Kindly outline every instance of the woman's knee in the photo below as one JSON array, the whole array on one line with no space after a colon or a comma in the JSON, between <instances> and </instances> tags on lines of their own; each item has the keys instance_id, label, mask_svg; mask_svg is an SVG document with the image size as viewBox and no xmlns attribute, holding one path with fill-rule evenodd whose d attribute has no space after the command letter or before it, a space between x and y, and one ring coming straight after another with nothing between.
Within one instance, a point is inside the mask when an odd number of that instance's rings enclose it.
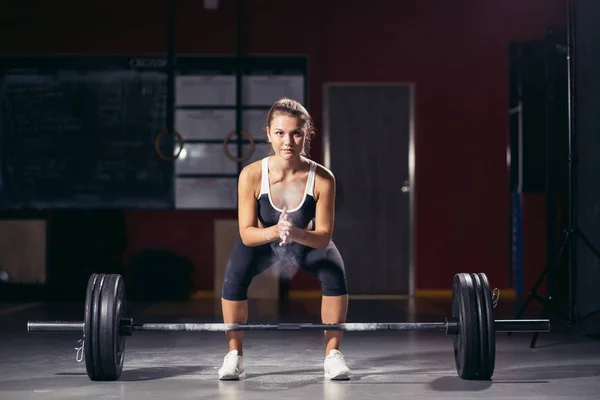
<instances>
[{"instance_id":1,"label":"woman's knee","mask_svg":"<svg viewBox=\"0 0 600 400\"><path fill-rule=\"evenodd\" d=\"M249 285L247 285L243 282L231 281L225 278L222 287L221 297L226 300L233 301L238 301L247 300L247 296Z\"/></svg>"},{"instance_id":2,"label":"woman's knee","mask_svg":"<svg viewBox=\"0 0 600 400\"><path fill-rule=\"evenodd\" d=\"M226 300L236 301L247 300L247 292L258 267L256 249L247 247L239 239L231 253L227 263L221 293L221 297Z\"/></svg>"},{"instance_id":3,"label":"woman's knee","mask_svg":"<svg viewBox=\"0 0 600 400\"><path fill-rule=\"evenodd\" d=\"M348 294L347 287L347 283L346 276L344 270L337 265L333 264L328 268L323 269L320 275L320 279L322 287L323 295L328 296L339 296Z\"/></svg>"},{"instance_id":4,"label":"woman's knee","mask_svg":"<svg viewBox=\"0 0 600 400\"><path fill-rule=\"evenodd\" d=\"M225 275L223 279L223 285L221 289L221 297L226 300L238 301L248 299L248 289L253 278L266 268L265 259L266 261L265 253L266 249L263 247L249 247L243 244L239 237L231 252L225 268Z\"/></svg>"},{"instance_id":5,"label":"woman's knee","mask_svg":"<svg viewBox=\"0 0 600 400\"><path fill-rule=\"evenodd\" d=\"M328 296L339 296L347 294L347 281L344 267L337 262L328 259L324 259L313 264L313 270L321 284L323 295Z\"/></svg>"},{"instance_id":6,"label":"woman's knee","mask_svg":"<svg viewBox=\"0 0 600 400\"><path fill-rule=\"evenodd\" d=\"M306 269L316 275L320 282L322 287L323 295L328 296L339 296L347 294L347 282L343 258L335 245L331 242L326 248L318 249L312 249L307 256L306 260L307 264Z\"/></svg>"}]
</instances>

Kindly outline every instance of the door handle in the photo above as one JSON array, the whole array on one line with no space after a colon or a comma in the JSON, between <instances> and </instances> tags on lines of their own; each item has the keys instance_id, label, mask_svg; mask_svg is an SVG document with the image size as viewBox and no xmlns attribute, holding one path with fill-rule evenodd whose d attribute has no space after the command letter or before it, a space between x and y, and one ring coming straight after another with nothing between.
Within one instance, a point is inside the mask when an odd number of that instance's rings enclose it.
<instances>
[{"instance_id":1,"label":"door handle","mask_svg":"<svg viewBox=\"0 0 600 400\"><path fill-rule=\"evenodd\" d=\"M411 188L409 184L408 180L405 180L403 186L401 188L402 192L406 193L411 191Z\"/></svg>"}]
</instances>

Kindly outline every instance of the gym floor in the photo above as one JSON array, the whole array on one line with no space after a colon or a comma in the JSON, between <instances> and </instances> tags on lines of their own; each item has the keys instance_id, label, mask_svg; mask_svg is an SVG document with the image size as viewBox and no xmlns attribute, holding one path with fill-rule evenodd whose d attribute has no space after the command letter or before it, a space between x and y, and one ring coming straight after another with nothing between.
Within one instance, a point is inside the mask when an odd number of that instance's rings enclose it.
<instances>
[{"instance_id":1,"label":"gym floor","mask_svg":"<svg viewBox=\"0 0 600 400\"><path fill-rule=\"evenodd\" d=\"M526 398L597 399L600 388L600 341L585 336L583 329L589 330L591 323L564 329L552 326L557 332L541 334L534 350L529 347L532 333L498 334L495 373L491 381L464 381L457 376L451 338L436 332L346 332L341 349L354 375L350 381L330 382L323 380L323 337L321 332L247 332L244 347L247 379L240 381L218 381L217 371L227 350L223 332L137 332L127 339L123 373L117 382L92 382L87 378L84 362L77 363L76 356L80 334L26 333L27 320L83 320L83 304L32 304L0 304L0 400L91 398L96 399L266 399L354 399L414 397L432 399L460 398L515 399ZM442 321L451 312L449 299L417 299L413 300L350 300L348 322ZM165 322L170 321L221 322L218 302L211 300L196 300L182 303L128 304L128 314L137 322ZM292 300L284 312L271 301L253 301L250 305L250 323L319 322L319 299ZM495 311L497 319L514 319L514 305L502 298Z\"/></svg>"}]
</instances>

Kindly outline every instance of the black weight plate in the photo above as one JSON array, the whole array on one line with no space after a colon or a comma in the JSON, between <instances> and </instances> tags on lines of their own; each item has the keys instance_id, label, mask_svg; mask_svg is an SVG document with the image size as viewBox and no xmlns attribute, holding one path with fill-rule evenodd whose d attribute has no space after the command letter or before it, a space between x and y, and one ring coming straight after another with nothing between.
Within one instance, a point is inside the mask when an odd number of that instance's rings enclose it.
<instances>
[{"instance_id":1,"label":"black weight plate","mask_svg":"<svg viewBox=\"0 0 600 400\"><path fill-rule=\"evenodd\" d=\"M485 364L488 369L487 374L490 378L494 375L495 365L496 341L494 309L492 299L492 293L487 276L483 273L479 274L484 296L486 315L488 345L489 349L487 353L487 360Z\"/></svg>"},{"instance_id":2,"label":"black weight plate","mask_svg":"<svg viewBox=\"0 0 600 400\"><path fill-rule=\"evenodd\" d=\"M99 341L100 358L103 374L103 380L117 380L121 374L123 365L124 338L120 334L120 323L121 319L124 315L124 289L121 276L117 274L112 274L107 276L104 286L102 288L100 299L101 311L99 333L100 343Z\"/></svg>"},{"instance_id":3,"label":"black weight plate","mask_svg":"<svg viewBox=\"0 0 600 400\"><path fill-rule=\"evenodd\" d=\"M473 281L476 294L477 310L477 320L479 331L479 339L480 343L479 352L479 365L477 370L475 379L482 380L488 380L492 377L489 374L489 368L487 364L489 359L489 331L487 323L487 314L484 291L480 277L478 274L473 273L471 276Z\"/></svg>"},{"instance_id":4,"label":"black weight plate","mask_svg":"<svg viewBox=\"0 0 600 400\"><path fill-rule=\"evenodd\" d=\"M471 324L470 335L471 333L474 347L474 351L466 357L468 364L466 369L470 372L464 379L478 379L480 354L479 356L480 348L480 333L479 315L478 311L475 284L471 278L468 286L467 287L469 296L470 306L469 313ZM469 274L465 274L468 282L470 276Z\"/></svg>"},{"instance_id":5,"label":"black weight plate","mask_svg":"<svg viewBox=\"0 0 600 400\"><path fill-rule=\"evenodd\" d=\"M89 377L92 381L104 381L104 373L101 362L100 355L100 334L99 336L101 313L101 304L100 302L102 289L106 281L106 274L99 274L98 278L92 298L91 307L92 312L91 325L91 337L88 342L93 356L94 368L94 375Z\"/></svg>"},{"instance_id":6,"label":"black weight plate","mask_svg":"<svg viewBox=\"0 0 600 400\"><path fill-rule=\"evenodd\" d=\"M478 368L479 352L479 333L477 321L476 300L472 280L469 274L461 273L455 275L453 280L452 295L452 317L458 321L458 333L453 337L454 345L454 354L457 371L459 376L464 379L473 379Z\"/></svg>"},{"instance_id":7,"label":"black weight plate","mask_svg":"<svg viewBox=\"0 0 600 400\"><path fill-rule=\"evenodd\" d=\"M121 323L122 319L126 318L126 312L127 310L126 305L125 286L124 279L119 275L119 280L117 288L118 289L117 294L118 323L117 328L117 356L119 360L120 369L118 374L120 375L123 367L125 350L126 336L122 334Z\"/></svg>"},{"instance_id":8,"label":"black weight plate","mask_svg":"<svg viewBox=\"0 0 600 400\"><path fill-rule=\"evenodd\" d=\"M125 346L126 336L121 334L121 321L126 315L126 309L125 286L123 278L121 275L116 275L116 295L115 297L116 301L115 305L116 313L116 320L114 334L114 339L116 344L115 348L116 350L115 357L117 368L117 378L121 375L124 359Z\"/></svg>"},{"instance_id":9,"label":"black weight plate","mask_svg":"<svg viewBox=\"0 0 600 400\"><path fill-rule=\"evenodd\" d=\"M463 355L464 353L463 349L466 344L463 339L466 335L464 334L465 326L464 320L466 319L463 307L464 305L461 288L463 284L462 284L458 274L454 276L452 288L452 318L458 322L458 326L456 334L453 337L454 356L458 375L461 376L463 372L464 359Z\"/></svg>"},{"instance_id":10,"label":"black weight plate","mask_svg":"<svg viewBox=\"0 0 600 400\"><path fill-rule=\"evenodd\" d=\"M112 366L110 364L109 360L107 360L105 354L108 348L112 346L111 341L106 342L106 330L110 328L110 323L108 320L112 319L113 317L107 306L107 296L111 286L112 275L107 275L105 279L104 284L100 293L99 304L100 309L98 329L98 350L99 358L103 373L101 380L107 380L107 378L111 373Z\"/></svg>"},{"instance_id":11,"label":"black weight plate","mask_svg":"<svg viewBox=\"0 0 600 400\"><path fill-rule=\"evenodd\" d=\"M100 372L96 368L96 364L94 360L92 341L93 313L93 303L96 289L99 278L99 274L92 274L89 278L86 293L84 311L84 325L83 342L86 371L91 380Z\"/></svg>"}]
</instances>

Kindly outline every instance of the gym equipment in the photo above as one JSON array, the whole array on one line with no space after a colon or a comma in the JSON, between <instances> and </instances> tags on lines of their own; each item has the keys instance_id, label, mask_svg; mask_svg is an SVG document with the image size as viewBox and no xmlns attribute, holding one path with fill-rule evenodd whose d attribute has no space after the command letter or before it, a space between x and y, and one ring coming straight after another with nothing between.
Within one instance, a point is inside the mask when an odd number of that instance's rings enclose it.
<instances>
[{"instance_id":1,"label":"gym equipment","mask_svg":"<svg viewBox=\"0 0 600 400\"><path fill-rule=\"evenodd\" d=\"M494 320L493 315L494 304L487 276L482 273L477 274L459 273L454 276L452 288L452 317L440 322L361 323L323 324L299 323L267 324L179 323L134 323L132 318L125 317L126 304L123 278L117 274L92 274L88 281L83 322L55 321L28 321L27 332L83 332L83 350L87 374L92 381L114 381L120 377L123 366L126 336L132 336L134 331L192 331L197 332L239 330L295 331L304 330L380 331L384 330L405 331L440 331L453 337L454 355L458 375L463 379L488 380L493 376L495 361L495 332L550 332L550 321L545 319Z\"/></svg>"}]
</instances>

